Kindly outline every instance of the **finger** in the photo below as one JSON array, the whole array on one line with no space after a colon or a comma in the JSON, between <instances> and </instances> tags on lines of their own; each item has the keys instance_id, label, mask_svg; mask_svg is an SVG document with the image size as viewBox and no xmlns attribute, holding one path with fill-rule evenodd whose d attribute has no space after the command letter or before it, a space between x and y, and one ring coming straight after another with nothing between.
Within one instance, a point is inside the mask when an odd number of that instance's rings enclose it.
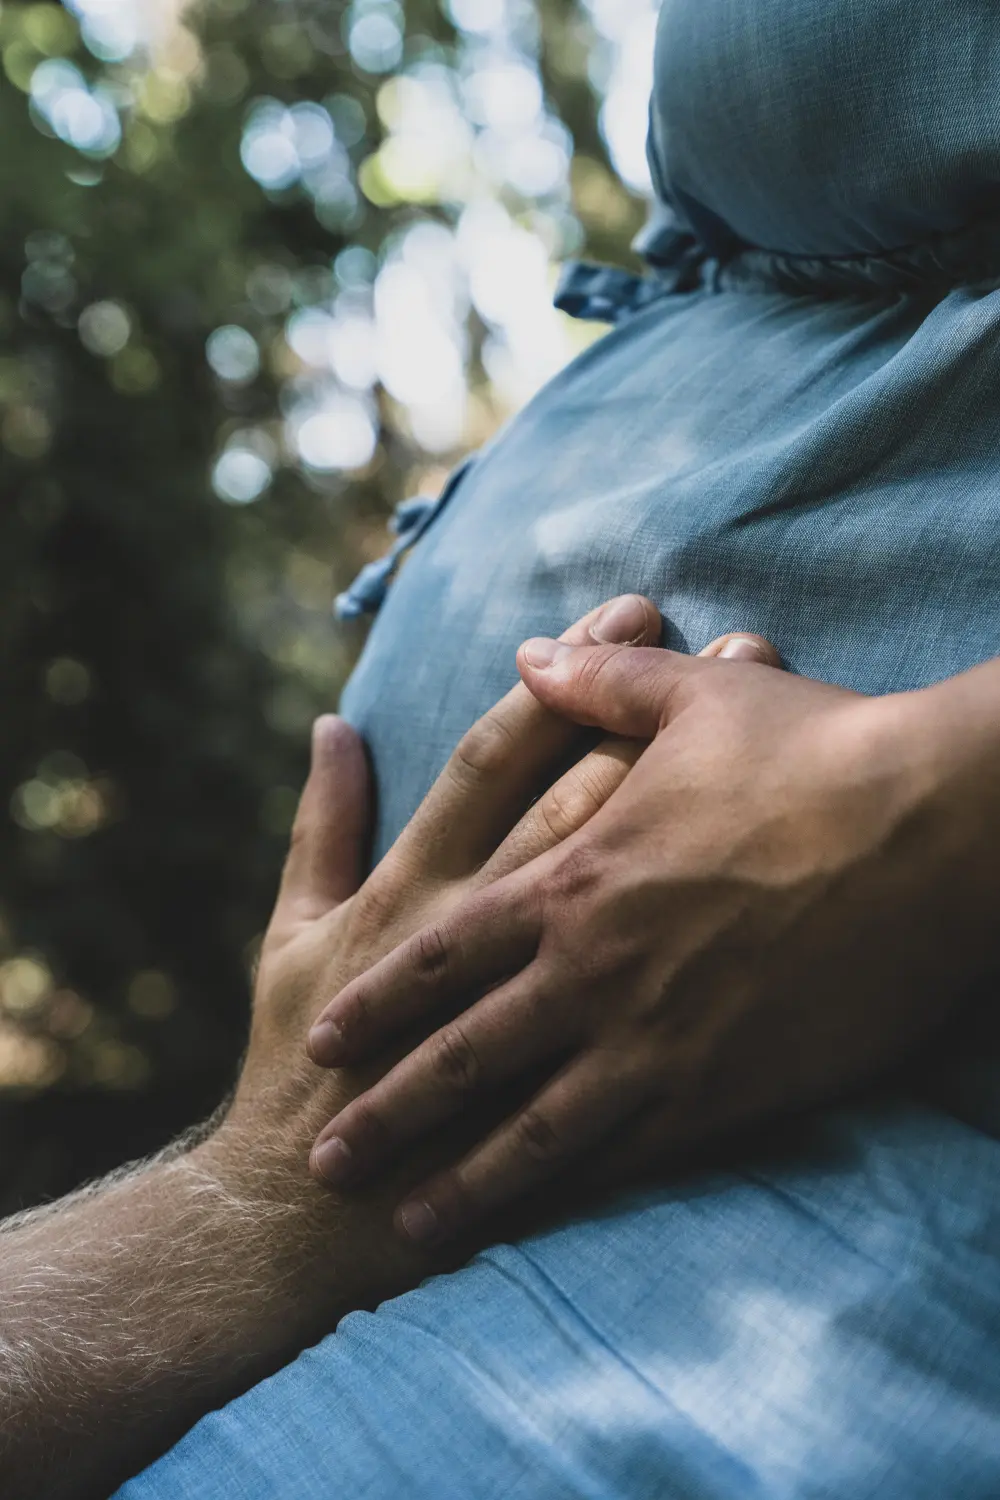
<instances>
[{"instance_id":1,"label":"finger","mask_svg":"<svg viewBox=\"0 0 1000 1500\"><path fill-rule=\"evenodd\" d=\"M528 885L515 876L470 897L459 910L412 936L363 974L347 985L319 1016L308 1036L308 1053L319 1066L334 1067L361 1062L392 1035L426 1013L460 1002L465 1004L526 967L537 953L541 930L541 913Z\"/></svg>"},{"instance_id":2,"label":"finger","mask_svg":"<svg viewBox=\"0 0 1000 1500\"><path fill-rule=\"evenodd\" d=\"M274 918L315 920L355 892L364 876L370 813L370 776L363 743L357 733L341 718L330 714L317 720L313 728L310 772L298 806Z\"/></svg>"},{"instance_id":3,"label":"finger","mask_svg":"<svg viewBox=\"0 0 1000 1500\"><path fill-rule=\"evenodd\" d=\"M707 671L717 670L727 650L737 649L736 642L755 642L757 638L742 635L722 638L701 657L693 658L669 650L627 649L613 645L576 646L539 638L524 643L517 656L522 681L543 704L579 724L597 726L615 734L650 741L668 722L674 695L688 682ZM735 660L743 663L746 646L739 646ZM764 665L763 654L756 658Z\"/></svg>"},{"instance_id":4,"label":"finger","mask_svg":"<svg viewBox=\"0 0 1000 1500\"><path fill-rule=\"evenodd\" d=\"M716 657L733 661L754 662L779 669L783 667L782 659L773 644L761 636L746 632L732 632L717 638L698 653L701 658Z\"/></svg>"},{"instance_id":5,"label":"finger","mask_svg":"<svg viewBox=\"0 0 1000 1500\"><path fill-rule=\"evenodd\" d=\"M711 668L707 662L667 650L629 649L613 646L571 646L538 637L523 644L516 658L523 682L544 705L579 724L597 726L615 734L651 741L667 721L671 695L687 680Z\"/></svg>"},{"instance_id":6,"label":"finger","mask_svg":"<svg viewBox=\"0 0 1000 1500\"><path fill-rule=\"evenodd\" d=\"M566 773L533 804L493 856L480 870L476 880L481 884L489 884L518 869L560 844L585 825L621 785L644 749L642 741L609 738L587 755Z\"/></svg>"},{"instance_id":7,"label":"finger","mask_svg":"<svg viewBox=\"0 0 1000 1500\"><path fill-rule=\"evenodd\" d=\"M643 751L643 741L613 737L606 740L576 764L533 804L491 859L480 870L477 879L481 884L489 884L552 849L578 831L611 798ZM750 661L781 667L781 661L775 648L763 637L745 633L731 633L716 639L699 654L704 657L720 656L727 660Z\"/></svg>"},{"instance_id":8,"label":"finger","mask_svg":"<svg viewBox=\"0 0 1000 1500\"><path fill-rule=\"evenodd\" d=\"M396 1210L396 1229L408 1239L427 1244L449 1239L516 1197L550 1179L639 1109L647 1091L640 1069L632 1060L616 1063L605 1053L592 1053L572 1063L526 1105L457 1166L437 1176L415 1192Z\"/></svg>"},{"instance_id":9,"label":"finger","mask_svg":"<svg viewBox=\"0 0 1000 1500\"><path fill-rule=\"evenodd\" d=\"M531 967L510 984L499 987L426 1040L365 1093L347 1105L318 1136L309 1161L314 1174L336 1187L358 1183L387 1164L406 1143L469 1106L476 1097L565 1051L574 1043L572 1022L563 1015L556 996L541 994Z\"/></svg>"},{"instance_id":10,"label":"finger","mask_svg":"<svg viewBox=\"0 0 1000 1500\"><path fill-rule=\"evenodd\" d=\"M448 881L471 873L496 850L546 776L567 754L579 732L566 718L552 713L520 683L465 734L429 794L389 856L400 882L408 883L416 870ZM659 640L662 627L660 614L650 600L628 594L594 610L565 633L562 642L579 644L606 641L645 643Z\"/></svg>"}]
</instances>

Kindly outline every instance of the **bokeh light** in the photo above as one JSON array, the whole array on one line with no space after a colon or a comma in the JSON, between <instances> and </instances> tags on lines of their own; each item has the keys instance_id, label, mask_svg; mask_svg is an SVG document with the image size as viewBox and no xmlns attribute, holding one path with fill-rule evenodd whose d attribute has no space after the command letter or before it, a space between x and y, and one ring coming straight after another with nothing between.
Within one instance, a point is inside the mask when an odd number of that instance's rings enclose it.
<instances>
[{"instance_id":1,"label":"bokeh light","mask_svg":"<svg viewBox=\"0 0 1000 1500\"><path fill-rule=\"evenodd\" d=\"M117 150L122 138L120 122L114 101L109 91L99 85L91 87L80 71L70 62L60 59L41 62L32 74L30 95L37 119L59 138L85 155L98 159L110 156Z\"/></svg>"},{"instance_id":2,"label":"bokeh light","mask_svg":"<svg viewBox=\"0 0 1000 1500\"><path fill-rule=\"evenodd\" d=\"M213 331L206 343L206 353L209 364L220 379L235 385L243 385L252 381L258 374L260 367L260 353L256 340L247 330L237 325L226 325Z\"/></svg>"},{"instance_id":3,"label":"bokeh light","mask_svg":"<svg viewBox=\"0 0 1000 1500\"><path fill-rule=\"evenodd\" d=\"M651 187L645 151L649 99L652 87L653 61L658 0L586 0L597 30L604 40L604 51L596 53L592 65L598 76L605 74L605 96L600 118L613 163L623 180L636 191L647 193Z\"/></svg>"},{"instance_id":4,"label":"bokeh light","mask_svg":"<svg viewBox=\"0 0 1000 1500\"><path fill-rule=\"evenodd\" d=\"M392 0L354 0L346 17L345 32L352 57L360 69L372 74L390 73L400 62L403 50L403 19L401 7Z\"/></svg>"},{"instance_id":5,"label":"bokeh light","mask_svg":"<svg viewBox=\"0 0 1000 1500\"><path fill-rule=\"evenodd\" d=\"M359 192L380 211L407 206L416 216L402 235L387 241L377 262L368 246L348 244L334 260L338 291L295 301L283 328L292 374L285 402L287 450L307 473L353 472L365 467L376 453L385 413L366 398L379 385L403 415L407 439L430 456L459 452L468 436L477 362L487 379L490 403L502 414L525 400L580 347L552 306L553 261L575 245L578 232L570 207L571 134L545 102L534 30L523 7L498 0L453 0L447 9L460 34L453 67L424 54L404 63L403 13L394 0L355 0L343 18L342 34L359 69L372 76L382 140L358 159L367 130L364 107L344 92L290 104L260 96L247 107L241 141L242 166L267 194L304 194L323 226L343 232L358 220ZM601 122L615 166L636 190L649 190L643 149L655 0L588 0L584 8L594 26L593 74L606 80ZM264 492L264 465L249 452L228 447L215 463L215 492L234 502ZM284 271L261 269L249 293L257 308L270 315L293 300ZM208 357L217 374L232 383L252 378L249 341L245 374L230 360L222 339L238 337L230 328L213 335ZM594 166L588 179L592 200L608 193ZM470 315L482 320L486 334L479 343L468 335Z\"/></svg>"},{"instance_id":6,"label":"bokeh light","mask_svg":"<svg viewBox=\"0 0 1000 1500\"><path fill-rule=\"evenodd\" d=\"M194 1058L230 1078L245 1019L244 958L263 926L294 809L310 721L333 704L362 636L332 622L332 597L387 547L386 520L397 502L438 492L452 468L595 336L551 307L559 263L580 252L619 261L643 215L645 108L656 0L353 0L339 7L322 0L72 0L0 6L0 113L10 145L10 254L0 276L0 461L10 468L0 561L23 679L0 760L7 883L0 895L0 1087L133 1091L170 1081L186 1089Z\"/></svg>"},{"instance_id":7,"label":"bokeh light","mask_svg":"<svg viewBox=\"0 0 1000 1500\"><path fill-rule=\"evenodd\" d=\"M317 472L348 471L363 468L374 455L379 433L369 405L356 397L332 391L315 404L307 400L288 423L288 433L293 448L306 468Z\"/></svg>"},{"instance_id":8,"label":"bokeh light","mask_svg":"<svg viewBox=\"0 0 1000 1500\"><path fill-rule=\"evenodd\" d=\"M68 6L80 19L82 40L94 56L105 62L122 62L131 57L138 47L143 35L142 19L144 7L135 0L68 0Z\"/></svg>"},{"instance_id":9,"label":"bokeh light","mask_svg":"<svg viewBox=\"0 0 1000 1500\"><path fill-rule=\"evenodd\" d=\"M503 25L505 17L505 0L448 0L447 8L450 16L456 26L469 33L487 35L500 29Z\"/></svg>"},{"instance_id":10,"label":"bokeh light","mask_svg":"<svg viewBox=\"0 0 1000 1500\"><path fill-rule=\"evenodd\" d=\"M110 358L122 351L128 343L131 331L131 321L128 313L121 303L109 299L91 304L81 312L78 323L80 340L91 353L100 357Z\"/></svg>"},{"instance_id":11,"label":"bokeh light","mask_svg":"<svg viewBox=\"0 0 1000 1500\"><path fill-rule=\"evenodd\" d=\"M267 434L256 429L243 429L232 434L227 445L217 459L212 472L212 485L217 497L231 505L247 505L259 499L271 485L276 461L275 446Z\"/></svg>"}]
</instances>

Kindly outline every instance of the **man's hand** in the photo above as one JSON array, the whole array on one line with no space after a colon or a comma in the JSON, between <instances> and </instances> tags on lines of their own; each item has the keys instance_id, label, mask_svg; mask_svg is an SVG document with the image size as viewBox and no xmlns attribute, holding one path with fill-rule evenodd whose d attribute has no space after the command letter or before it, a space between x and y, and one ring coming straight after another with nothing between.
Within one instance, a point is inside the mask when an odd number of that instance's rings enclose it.
<instances>
[{"instance_id":1,"label":"man's hand","mask_svg":"<svg viewBox=\"0 0 1000 1500\"><path fill-rule=\"evenodd\" d=\"M423 923L441 921L484 884L549 851L583 822L623 779L635 754L632 745L608 739L561 780L558 804L537 796L580 743L580 730L539 703L520 683L466 738L390 855L357 892L365 860L368 778L362 746L347 725L330 718L317 725L312 766L278 903L261 955L248 1055L233 1104L217 1131L0 1229L0 1492L23 1499L74 1500L103 1495L173 1440L201 1413L236 1394L333 1327L340 1314L412 1284L441 1260L404 1246L389 1230L392 1198L442 1158L440 1144L401 1166L399 1179L345 1201L321 1188L306 1168L309 1146L319 1126L357 1092L359 1079L322 1072L304 1057L307 1026L331 995ZM588 617L567 638L577 641L657 641L660 618L649 602L631 597Z\"/></svg>"},{"instance_id":2,"label":"man's hand","mask_svg":"<svg viewBox=\"0 0 1000 1500\"><path fill-rule=\"evenodd\" d=\"M314 734L312 771L300 805L279 898L261 951L249 1049L234 1102L216 1145L238 1171L241 1163L267 1163L271 1179L286 1193L291 1182L310 1199L326 1203L307 1171L304 1150L339 1098L345 1100L360 1089L360 1076L323 1072L307 1059L303 1043L320 1007L348 981L428 922L445 919L462 899L547 852L582 825L624 779L641 747L619 737L608 737L548 788L553 776L583 739L579 728L546 708L520 683L464 736L429 794L388 854L359 890L368 820L367 768L361 743L346 723L331 716L318 722ZM638 596L626 596L594 611L565 633L564 644L613 640L636 645L658 640L662 623L654 605ZM368 1078L385 1069L378 1059Z\"/></svg>"},{"instance_id":3,"label":"man's hand","mask_svg":"<svg viewBox=\"0 0 1000 1500\"><path fill-rule=\"evenodd\" d=\"M336 1180L360 1182L379 1171L413 1136L523 1075L547 1078L535 1095L457 1165L431 1178L397 1211L397 1226L413 1240L441 1241L584 1155L594 1163L613 1131L632 1162L668 1156L742 1122L828 1097L895 1058L942 1019L996 953L984 828L995 828L998 796L996 734L981 695L998 693L996 663L952 684L879 700L753 666L611 647L569 648L539 639L521 648L521 676L542 704L579 722L650 744L618 790L586 826L543 858L466 900L343 990L326 1012L327 1061L358 1061L402 1024L445 1011L456 1016L325 1128L315 1159L342 1164Z\"/></svg>"}]
</instances>

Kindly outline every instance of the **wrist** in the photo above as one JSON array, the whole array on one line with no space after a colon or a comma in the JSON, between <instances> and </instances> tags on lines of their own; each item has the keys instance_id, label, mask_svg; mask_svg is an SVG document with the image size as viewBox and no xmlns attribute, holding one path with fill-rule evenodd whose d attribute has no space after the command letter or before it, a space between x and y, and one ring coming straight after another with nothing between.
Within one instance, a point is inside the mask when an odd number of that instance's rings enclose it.
<instances>
[{"instance_id":1,"label":"wrist","mask_svg":"<svg viewBox=\"0 0 1000 1500\"><path fill-rule=\"evenodd\" d=\"M903 746L909 763L918 767L923 803L932 815L947 853L975 856L980 847L995 851L1000 809L1000 662L993 662L899 698L905 705Z\"/></svg>"},{"instance_id":2,"label":"wrist","mask_svg":"<svg viewBox=\"0 0 1000 1500\"><path fill-rule=\"evenodd\" d=\"M966 969L976 970L995 960L996 850L1000 827L1000 661L991 663L925 688L882 701L898 710L898 753L905 768L912 814L905 853L935 892L942 943L948 937L956 981Z\"/></svg>"},{"instance_id":3,"label":"wrist","mask_svg":"<svg viewBox=\"0 0 1000 1500\"><path fill-rule=\"evenodd\" d=\"M224 1121L212 1136L174 1165L203 1224L201 1239L207 1249L216 1246L220 1255L232 1265L230 1274L243 1279L260 1310L256 1316L255 1341L293 1350L328 1330L342 1310L339 1299L355 1292L334 1251L341 1229L342 1204L330 1194L323 1200L266 1142L249 1139L242 1130Z\"/></svg>"},{"instance_id":4,"label":"wrist","mask_svg":"<svg viewBox=\"0 0 1000 1500\"><path fill-rule=\"evenodd\" d=\"M392 1232L392 1215L397 1189L389 1182L370 1191L341 1195L316 1181L308 1170L308 1152L317 1127L314 1120L285 1122L282 1128L255 1122L245 1110L233 1111L186 1159L189 1172L203 1184L207 1212L226 1222L228 1235L252 1236L257 1245L256 1259L269 1283L268 1292L289 1336L299 1340L328 1332L342 1314L360 1306L370 1305L415 1283L430 1267Z\"/></svg>"}]
</instances>

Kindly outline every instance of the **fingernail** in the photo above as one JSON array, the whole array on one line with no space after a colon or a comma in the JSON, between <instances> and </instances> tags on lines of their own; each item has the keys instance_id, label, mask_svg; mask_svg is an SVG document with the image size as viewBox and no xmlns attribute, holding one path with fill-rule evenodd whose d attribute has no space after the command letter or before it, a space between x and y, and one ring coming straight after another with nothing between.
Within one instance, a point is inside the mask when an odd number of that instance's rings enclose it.
<instances>
[{"instance_id":1,"label":"fingernail","mask_svg":"<svg viewBox=\"0 0 1000 1500\"><path fill-rule=\"evenodd\" d=\"M522 649L523 657L529 665L538 669L546 669L561 659L574 648L547 638L535 638L525 643Z\"/></svg>"},{"instance_id":2,"label":"fingernail","mask_svg":"<svg viewBox=\"0 0 1000 1500\"><path fill-rule=\"evenodd\" d=\"M327 1182L336 1185L344 1183L350 1176L353 1160L353 1154L347 1144L339 1137L333 1136L315 1146L312 1155L314 1167Z\"/></svg>"},{"instance_id":3,"label":"fingernail","mask_svg":"<svg viewBox=\"0 0 1000 1500\"><path fill-rule=\"evenodd\" d=\"M313 1060L322 1066L335 1066L342 1055L343 1047L343 1034L341 1028L331 1020L324 1019L314 1025L308 1035L308 1048Z\"/></svg>"},{"instance_id":4,"label":"fingernail","mask_svg":"<svg viewBox=\"0 0 1000 1500\"><path fill-rule=\"evenodd\" d=\"M438 1229L438 1219L432 1208L425 1201L415 1200L403 1205L399 1212L399 1220L408 1237L418 1243L426 1243L434 1238Z\"/></svg>"},{"instance_id":5,"label":"fingernail","mask_svg":"<svg viewBox=\"0 0 1000 1500\"><path fill-rule=\"evenodd\" d=\"M645 608L639 596L631 595L622 597L608 604L590 627L590 636L599 643L626 643L644 635L647 621Z\"/></svg>"},{"instance_id":6,"label":"fingernail","mask_svg":"<svg viewBox=\"0 0 1000 1500\"><path fill-rule=\"evenodd\" d=\"M746 637L735 637L726 642L719 653L720 658L731 660L766 662L768 658L766 651L757 641Z\"/></svg>"}]
</instances>

